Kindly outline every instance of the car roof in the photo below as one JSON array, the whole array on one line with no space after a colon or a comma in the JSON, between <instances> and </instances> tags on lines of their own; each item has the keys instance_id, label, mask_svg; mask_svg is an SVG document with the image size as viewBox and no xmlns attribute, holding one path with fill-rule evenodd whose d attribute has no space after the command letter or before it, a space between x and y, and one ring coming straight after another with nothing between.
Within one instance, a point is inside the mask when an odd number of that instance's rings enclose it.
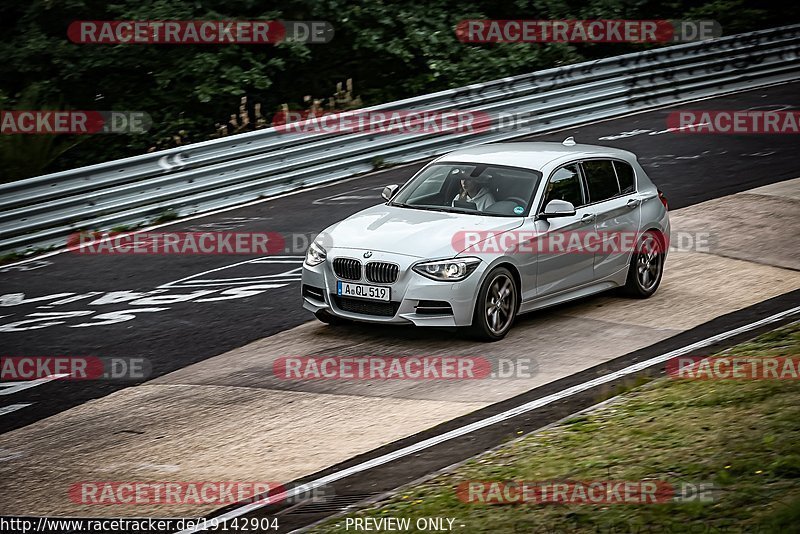
<instances>
[{"instance_id":1,"label":"car roof","mask_svg":"<svg viewBox=\"0 0 800 534\"><path fill-rule=\"evenodd\" d=\"M495 143L481 145L452 152L438 158L436 162L463 162L504 165L539 170L549 163L601 156L622 159L628 161L636 161L636 156L632 153L624 150L602 146L583 144L566 145L554 142L514 142L512 143Z\"/></svg>"}]
</instances>

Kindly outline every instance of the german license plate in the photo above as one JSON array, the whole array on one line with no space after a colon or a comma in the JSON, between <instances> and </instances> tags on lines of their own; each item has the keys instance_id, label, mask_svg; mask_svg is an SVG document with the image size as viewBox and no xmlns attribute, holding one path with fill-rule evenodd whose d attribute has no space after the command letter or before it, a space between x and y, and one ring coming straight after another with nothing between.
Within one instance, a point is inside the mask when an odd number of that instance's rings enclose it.
<instances>
[{"instance_id":1,"label":"german license plate","mask_svg":"<svg viewBox=\"0 0 800 534\"><path fill-rule=\"evenodd\" d=\"M339 296L384 301L390 301L390 296L391 290L389 287L355 284L339 281L337 281L337 292Z\"/></svg>"}]
</instances>

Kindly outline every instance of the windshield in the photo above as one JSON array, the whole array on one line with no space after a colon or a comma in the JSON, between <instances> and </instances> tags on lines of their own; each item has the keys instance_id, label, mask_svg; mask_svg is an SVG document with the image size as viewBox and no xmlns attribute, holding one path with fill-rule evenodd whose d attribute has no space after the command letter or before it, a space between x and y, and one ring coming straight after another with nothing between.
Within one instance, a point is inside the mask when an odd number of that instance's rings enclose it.
<instances>
[{"instance_id":1,"label":"windshield","mask_svg":"<svg viewBox=\"0 0 800 534\"><path fill-rule=\"evenodd\" d=\"M535 191L542 175L537 171L505 166L470 163L439 163L427 167L408 182L391 201L391 205L420 209L482 215L517 217L527 215Z\"/></svg>"}]
</instances>

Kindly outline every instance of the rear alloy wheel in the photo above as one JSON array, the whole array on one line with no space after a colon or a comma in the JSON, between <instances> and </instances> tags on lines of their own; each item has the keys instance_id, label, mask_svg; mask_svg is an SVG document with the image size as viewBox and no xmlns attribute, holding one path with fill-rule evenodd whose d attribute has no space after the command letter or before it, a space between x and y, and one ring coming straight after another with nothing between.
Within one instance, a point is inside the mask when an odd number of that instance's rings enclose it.
<instances>
[{"instance_id":1,"label":"rear alloy wheel","mask_svg":"<svg viewBox=\"0 0 800 534\"><path fill-rule=\"evenodd\" d=\"M626 295L637 298L648 298L654 294L659 286L663 275L664 256L660 242L655 233L651 231L645 233L640 240L635 251L632 255L627 280L623 290Z\"/></svg>"},{"instance_id":2,"label":"rear alloy wheel","mask_svg":"<svg viewBox=\"0 0 800 534\"><path fill-rule=\"evenodd\" d=\"M495 341L503 339L512 326L516 316L518 294L514 277L508 269L501 267L491 272L484 281L477 295L471 330L473 334L480 339L488 341Z\"/></svg>"}]
</instances>

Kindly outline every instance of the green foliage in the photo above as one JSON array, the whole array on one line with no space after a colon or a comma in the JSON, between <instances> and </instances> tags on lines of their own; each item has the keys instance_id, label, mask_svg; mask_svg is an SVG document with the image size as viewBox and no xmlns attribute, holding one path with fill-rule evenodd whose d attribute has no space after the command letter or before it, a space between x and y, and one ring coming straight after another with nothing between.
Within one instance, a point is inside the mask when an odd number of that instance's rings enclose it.
<instances>
[{"instance_id":1,"label":"green foliage","mask_svg":"<svg viewBox=\"0 0 800 534\"><path fill-rule=\"evenodd\" d=\"M179 217L178 213L173 210L174 209L169 208L160 213L152 222L154 224L160 224L174 220Z\"/></svg>"},{"instance_id":2,"label":"green foliage","mask_svg":"<svg viewBox=\"0 0 800 534\"><path fill-rule=\"evenodd\" d=\"M86 139L74 136L46 135L0 135L0 159L3 171L0 175L0 182L7 182L41 174L60 156ZM0 93L0 109L28 110L33 109L52 109L51 107L40 105L37 92L34 85L27 89L13 106L8 105L9 99Z\"/></svg>"}]
</instances>

